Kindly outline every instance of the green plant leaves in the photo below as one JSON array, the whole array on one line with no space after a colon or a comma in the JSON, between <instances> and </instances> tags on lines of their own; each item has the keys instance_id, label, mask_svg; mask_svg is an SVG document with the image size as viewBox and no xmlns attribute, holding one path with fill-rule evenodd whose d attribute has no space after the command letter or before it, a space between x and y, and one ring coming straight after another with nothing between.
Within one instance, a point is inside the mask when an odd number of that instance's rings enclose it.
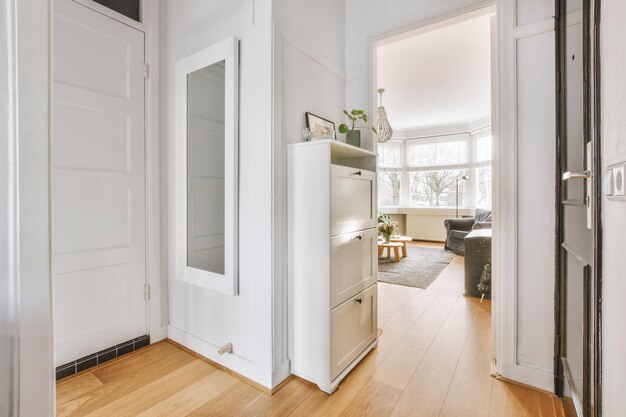
<instances>
[{"instance_id":1,"label":"green plant leaves","mask_svg":"<svg viewBox=\"0 0 626 417\"><path fill-rule=\"evenodd\" d=\"M351 125L351 129L354 130L361 121L367 124L368 118L364 110L357 109L353 109L349 113L346 109L343 112L349 121ZM347 125L342 125L338 128L340 133L346 133L349 129ZM345 126L344 132L341 126Z\"/></svg>"},{"instance_id":2,"label":"green plant leaves","mask_svg":"<svg viewBox=\"0 0 626 417\"><path fill-rule=\"evenodd\" d=\"M342 124L340 125L339 125L338 129L340 133L344 133L344 134L348 132L348 126L346 124Z\"/></svg>"}]
</instances>

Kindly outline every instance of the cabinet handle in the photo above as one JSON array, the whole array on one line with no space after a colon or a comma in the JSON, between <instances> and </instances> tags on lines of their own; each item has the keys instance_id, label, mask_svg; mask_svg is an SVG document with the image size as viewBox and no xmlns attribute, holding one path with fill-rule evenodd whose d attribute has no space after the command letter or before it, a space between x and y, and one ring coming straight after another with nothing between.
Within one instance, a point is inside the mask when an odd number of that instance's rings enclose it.
<instances>
[{"instance_id":1,"label":"cabinet handle","mask_svg":"<svg viewBox=\"0 0 626 417\"><path fill-rule=\"evenodd\" d=\"M355 175L361 176L362 174L362 172L361 171L357 171L352 174Z\"/></svg>"},{"instance_id":2,"label":"cabinet handle","mask_svg":"<svg viewBox=\"0 0 626 417\"><path fill-rule=\"evenodd\" d=\"M362 299L360 298L359 298L355 300L357 303L361 304L362 303Z\"/></svg>"},{"instance_id":3,"label":"cabinet handle","mask_svg":"<svg viewBox=\"0 0 626 417\"><path fill-rule=\"evenodd\" d=\"M360 235L356 235L358 236L354 237L354 239L362 240L362 236Z\"/></svg>"}]
</instances>

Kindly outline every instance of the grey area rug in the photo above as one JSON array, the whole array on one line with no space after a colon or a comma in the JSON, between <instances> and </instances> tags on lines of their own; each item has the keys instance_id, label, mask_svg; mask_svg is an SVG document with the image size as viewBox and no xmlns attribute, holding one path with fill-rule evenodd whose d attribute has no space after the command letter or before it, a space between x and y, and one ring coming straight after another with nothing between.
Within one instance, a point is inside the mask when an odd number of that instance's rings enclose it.
<instances>
[{"instance_id":1,"label":"grey area rug","mask_svg":"<svg viewBox=\"0 0 626 417\"><path fill-rule=\"evenodd\" d=\"M419 246L408 246L408 256L395 263L393 258L379 257L378 262L378 280L382 282L425 289L433 282L441 272L451 261L456 256L452 253L440 248L425 247Z\"/></svg>"}]
</instances>

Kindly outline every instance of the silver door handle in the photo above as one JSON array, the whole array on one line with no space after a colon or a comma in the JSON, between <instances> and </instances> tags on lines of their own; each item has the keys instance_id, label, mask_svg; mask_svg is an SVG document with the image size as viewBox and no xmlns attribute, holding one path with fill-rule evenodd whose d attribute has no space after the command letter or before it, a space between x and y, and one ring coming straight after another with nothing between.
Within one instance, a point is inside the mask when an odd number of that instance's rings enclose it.
<instances>
[{"instance_id":1,"label":"silver door handle","mask_svg":"<svg viewBox=\"0 0 626 417\"><path fill-rule=\"evenodd\" d=\"M567 181L565 180L582 179L589 179L592 177L590 171L582 171L578 172L574 171L568 171L562 174L562 180Z\"/></svg>"}]
</instances>

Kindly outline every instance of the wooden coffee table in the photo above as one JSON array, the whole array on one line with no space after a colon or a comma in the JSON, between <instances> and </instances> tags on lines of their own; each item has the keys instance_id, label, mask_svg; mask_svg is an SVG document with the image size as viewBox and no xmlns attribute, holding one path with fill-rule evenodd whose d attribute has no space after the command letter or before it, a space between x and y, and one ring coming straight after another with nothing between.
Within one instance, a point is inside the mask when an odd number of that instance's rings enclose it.
<instances>
[{"instance_id":1,"label":"wooden coffee table","mask_svg":"<svg viewBox=\"0 0 626 417\"><path fill-rule=\"evenodd\" d=\"M403 247L403 242L395 242L391 241L386 243L382 241L378 241L378 256L382 256L385 249L387 249L387 257L391 257L391 252L393 249L394 258L397 263L401 258L400 254Z\"/></svg>"},{"instance_id":2,"label":"wooden coffee table","mask_svg":"<svg viewBox=\"0 0 626 417\"><path fill-rule=\"evenodd\" d=\"M397 236L393 237L393 235L390 239L391 242L395 242L402 243L402 257L407 257L408 255L407 242L413 241L411 237L403 236Z\"/></svg>"}]
</instances>

